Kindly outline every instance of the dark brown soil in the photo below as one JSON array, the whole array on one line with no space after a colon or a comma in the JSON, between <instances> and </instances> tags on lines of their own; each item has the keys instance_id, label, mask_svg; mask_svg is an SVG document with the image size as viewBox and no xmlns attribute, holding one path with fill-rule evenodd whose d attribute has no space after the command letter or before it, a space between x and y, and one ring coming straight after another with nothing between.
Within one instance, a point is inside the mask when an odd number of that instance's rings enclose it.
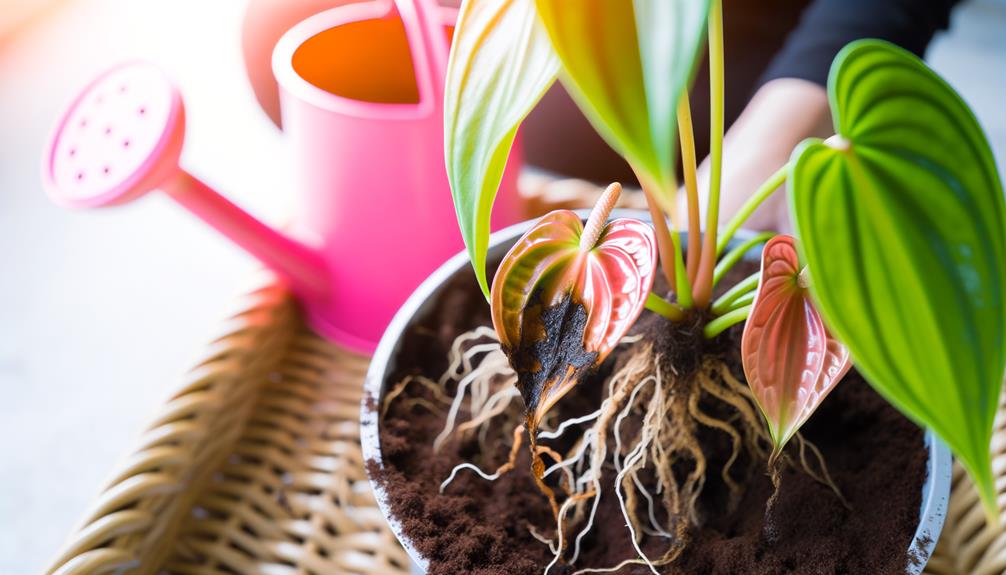
<instances>
[{"instance_id":1,"label":"dark brown soil","mask_svg":"<svg viewBox=\"0 0 1006 575\"><path fill-rule=\"evenodd\" d=\"M849 512L830 490L795 469L784 472L780 495L770 519L773 537L766 538L766 502L773 490L768 477L758 472L748 481L746 493L736 511L728 513L721 507L722 491L711 481L702 495L704 525L693 529L692 539L681 558L660 571L669 574L813 574L886 575L903 574L910 559L908 551L917 523L927 460L922 431L887 404L854 371L845 378L804 427L804 435L822 450L833 478L853 508ZM421 554L430 559L430 575L460 574L503 575L541 573L552 557L548 549L529 534L529 524L548 535L554 528L549 506L535 486L526 449L522 449L516 470L491 483L469 473L461 473L442 496L438 486L459 462L472 461L489 470L505 461L510 430L500 430L500 453L483 456L474 442L449 442L435 455L431 445L445 423L420 406L395 402L382 423L381 438L385 468L368 461L368 472L385 486L392 510ZM446 367L447 350L455 336L478 325L490 325L489 311L470 274L459 274L439 303L405 339L398 366L411 366L394 375L395 382L408 373L421 373L436 379ZM608 476L595 525L576 567L609 567L635 555ZM613 356L595 374L556 405L562 419L590 413L600 404L601 381L619 357ZM679 368L701 353L716 353L740 375L738 327L710 348L677 349L673 357ZM637 326L657 339L657 346L679 345L688 333L669 333L669 324L647 312ZM702 442L711 463L726 456L726 441ZM649 573L645 566L633 565L617 573ZM552 573L571 573L573 569L562 567ZM422 393L417 385L411 393Z\"/></svg>"}]
</instances>

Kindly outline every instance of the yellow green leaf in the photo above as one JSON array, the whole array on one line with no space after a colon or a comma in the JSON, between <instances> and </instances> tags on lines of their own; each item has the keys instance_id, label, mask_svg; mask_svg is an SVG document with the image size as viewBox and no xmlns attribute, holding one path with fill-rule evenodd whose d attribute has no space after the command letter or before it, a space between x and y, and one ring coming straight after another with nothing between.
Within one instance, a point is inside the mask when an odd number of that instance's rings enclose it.
<instances>
[{"instance_id":1,"label":"yellow green leaf","mask_svg":"<svg viewBox=\"0 0 1006 575\"><path fill-rule=\"evenodd\" d=\"M489 294L485 265L490 227L491 210L518 127L554 80L559 65L545 32L537 18L533 0L465 0L461 6L449 61L445 91L445 156L447 170L461 231L479 282L487 298Z\"/></svg>"},{"instance_id":2,"label":"yellow green leaf","mask_svg":"<svg viewBox=\"0 0 1006 575\"><path fill-rule=\"evenodd\" d=\"M675 154L677 102L688 86L702 38L709 7L709 0L580 0L573 5L567 0L535 0L539 13L563 65L563 81L583 112L612 147L626 158L640 176L665 192L673 191Z\"/></svg>"}]
</instances>

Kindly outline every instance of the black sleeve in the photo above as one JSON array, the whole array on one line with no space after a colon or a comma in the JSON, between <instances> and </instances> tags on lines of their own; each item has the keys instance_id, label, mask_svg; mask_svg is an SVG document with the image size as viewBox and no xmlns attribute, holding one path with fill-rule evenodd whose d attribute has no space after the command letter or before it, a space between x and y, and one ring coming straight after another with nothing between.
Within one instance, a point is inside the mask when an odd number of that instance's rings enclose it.
<instances>
[{"instance_id":1,"label":"black sleeve","mask_svg":"<svg viewBox=\"0 0 1006 575\"><path fill-rule=\"evenodd\" d=\"M783 48L775 57L761 79L760 83L779 78L800 78L825 86L832 60L845 45L854 40L864 38L877 38L892 42L922 57L935 32L948 28L950 11L958 0L815 0L805 9L798 27L790 33Z\"/></svg>"}]
</instances>

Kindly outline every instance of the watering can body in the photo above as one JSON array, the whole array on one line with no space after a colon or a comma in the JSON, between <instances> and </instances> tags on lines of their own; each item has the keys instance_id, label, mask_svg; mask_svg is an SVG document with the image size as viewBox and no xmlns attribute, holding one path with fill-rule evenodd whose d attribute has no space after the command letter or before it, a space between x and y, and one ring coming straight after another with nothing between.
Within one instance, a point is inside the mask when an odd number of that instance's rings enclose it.
<instances>
[{"instance_id":1,"label":"watering can body","mask_svg":"<svg viewBox=\"0 0 1006 575\"><path fill-rule=\"evenodd\" d=\"M329 299L306 308L313 325L331 339L359 350L371 350L396 310L429 272L463 248L444 166L442 93L450 33L457 11L438 8L432 28L407 4L360 3L336 7L306 19L284 34L274 50L273 69L279 86L283 129L292 149L302 199L298 222L316 236L331 275ZM498 225L514 222L519 215L515 200L516 164L512 162L502 185ZM340 54L360 61L339 61Z\"/></svg>"}]
</instances>

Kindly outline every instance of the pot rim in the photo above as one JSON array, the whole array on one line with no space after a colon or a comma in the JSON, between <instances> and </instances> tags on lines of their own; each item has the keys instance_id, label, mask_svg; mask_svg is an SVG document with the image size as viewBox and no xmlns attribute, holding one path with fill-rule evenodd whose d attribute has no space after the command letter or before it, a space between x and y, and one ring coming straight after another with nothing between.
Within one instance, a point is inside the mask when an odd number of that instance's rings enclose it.
<instances>
[{"instance_id":1,"label":"pot rim","mask_svg":"<svg viewBox=\"0 0 1006 575\"><path fill-rule=\"evenodd\" d=\"M369 481L381 512L396 537L414 563L413 573L425 573L428 567L428 560L420 554L403 531L401 524L392 512L387 492L382 484L373 477L370 471L370 461L375 462L380 468L384 467L379 434L379 410L372 407L380 404L384 391L384 381L388 374L388 367L406 330L415 316L432 301L432 296L456 273L470 265L467 251L463 250L448 260L427 277L399 309L386 329L373 355L365 378L363 399L361 407L361 435L362 453ZM923 493L920 509L920 521L908 550L909 563L906 567L906 575L920 575L934 550L946 517L952 480L952 456L948 447L928 428L925 432L925 446L929 453L927 468L928 473L922 489ZM521 236L539 219L536 218L515 224L491 234L488 247L490 252L499 245ZM643 210L615 209L610 218L630 217L650 222L649 213ZM735 241L743 241L754 236L754 232L742 229L735 234ZM574 210L585 220L590 210ZM687 242L687 234L683 234L682 241Z\"/></svg>"}]
</instances>

